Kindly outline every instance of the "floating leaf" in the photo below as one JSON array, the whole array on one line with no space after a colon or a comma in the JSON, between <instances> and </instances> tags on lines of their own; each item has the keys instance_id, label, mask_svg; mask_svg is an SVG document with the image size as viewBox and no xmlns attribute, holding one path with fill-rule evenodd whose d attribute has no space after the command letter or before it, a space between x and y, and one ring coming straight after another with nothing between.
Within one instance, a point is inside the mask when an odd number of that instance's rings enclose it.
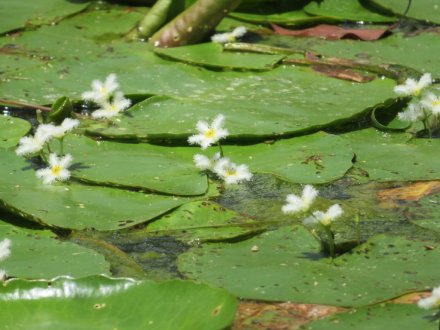
<instances>
[{"instance_id":1,"label":"floating leaf","mask_svg":"<svg viewBox=\"0 0 440 330\"><path fill-rule=\"evenodd\" d=\"M223 290L213 288L202 284L180 281L173 281L161 283L149 282L137 282L120 279L110 279L102 277L90 277L76 280L62 278L47 282L28 282L17 280L8 282L6 286L0 288L0 307L3 312L0 317L0 321L3 327L20 330L25 329L77 329L92 328L97 330L112 329L122 329L133 330L142 328L163 329L220 329L227 328L232 322L237 304L235 297ZM34 312L23 313L26 310Z\"/></svg>"},{"instance_id":2,"label":"floating leaf","mask_svg":"<svg viewBox=\"0 0 440 330\"><path fill-rule=\"evenodd\" d=\"M68 150L75 158L75 162L79 163L77 169L72 173L74 177L98 184L128 187L174 195L204 195L208 189L208 183L206 175L202 173L195 167L192 159L194 152L192 148L178 148L178 151L173 148L156 146L147 144L132 144L102 141L95 141L87 137L69 135L65 140L64 150ZM186 151L187 157L179 156Z\"/></svg>"},{"instance_id":3,"label":"floating leaf","mask_svg":"<svg viewBox=\"0 0 440 330\"><path fill-rule=\"evenodd\" d=\"M270 70L286 56L282 55L267 55L248 53L224 52L222 45L215 43L207 43L189 46L166 48L156 48L155 53L168 58L186 63L208 67L228 69L255 70Z\"/></svg>"},{"instance_id":4,"label":"floating leaf","mask_svg":"<svg viewBox=\"0 0 440 330\"><path fill-rule=\"evenodd\" d=\"M440 146L440 139L414 139L410 140L410 135L403 133L386 133L370 128L345 134L343 135L351 144L356 157L355 167L367 172L368 176L371 180L385 181L406 181L429 180L436 180L440 179L440 169L438 166L438 160L436 152Z\"/></svg>"},{"instance_id":5,"label":"floating leaf","mask_svg":"<svg viewBox=\"0 0 440 330\"><path fill-rule=\"evenodd\" d=\"M19 139L25 135L30 131L31 127L30 123L27 121L16 117L0 116L0 148L8 148L14 146L18 143Z\"/></svg>"},{"instance_id":6,"label":"floating leaf","mask_svg":"<svg viewBox=\"0 0 440 330\"><path fill-rule=\"evenodd\" d=\"M429 22L439 24L440 22L440 8L439 4L437 0L419 0L415 1L411 1L410 6L408 12L405 16ZM372 4L380 7L385 10L389 11L397 15L403 15L408 7L408 2L399 0L367 0Z\"/></svg>"},{"instance_id":7,"label":"floating leaf","mask_svg":"<svg viewBox=\"0 0 440 330\"><path fill-rule=\"evenodd\" d=\"M426 197L420 200L417 205L411 206L406 213L408 219L414 224L440 233L440 211L439 207L440 203L440 194L438 193L434 195Z\"/></svg>"},{"instance_id":8,"label":"floating leaf","mask_svg":"<svg viewBox=\"0 0 440 330\"><path fill-rule=\"evenodd\" d=\"M319 253L319 244L304 227L294 226L281 228L238 243L213 243L194 248L181 255L178 261L179 270L187 277L222 287L242 298L276 301L286 301L344 306L359 306L371 304L395 297L411 291L418 290L437 285L440 271L437 265L440 260L440 255L435 251L425 249L426 242L411 241L403 238L383 235L374 237L351 252L340 256L332 264ZM252 246L258 246L258 252L252 252Z\"/></svg>"},{"instance_id":9,"label":"floating leaf","mask_svg":"<svg viewBox=\"0 0 440 330\"><path fill-rule=\"evenodd\" d=\"M438 321L436 321L431 312L423 310L413 304L381 304L372 306L364 307L333 315L324 319L311 322L307 324L307 329L314 330L322 329L329 330L333 329L342 330L357 329L361 330L378 329L407 329L434 330L438 329Z\"/></svg>"},{"instance_id":10,"label":"floating leaf","mask_svg":"<svg viewBox=\"0 0 440 330\"><path fill-rule=\"evenodd\" d=\"M364 7L361 3L361 1L353 0L325 0L317 2L313 1L303 8L307 14L313 15L330 17L331 18L342 21L360 21L377 23L397 21L395 17L388 17L372 11Z\"/></svg>"},{"instance_id":11,"label":"floating leaf","mask_svg":"<svg viewBox=\"0 0 440 330\"><path fill-rule=\"evenodd\" d=\"M140 233L138 231L135 235L143 235L151 233L164 234L171 233L187 240L195 240L199 241L210 240L223 240L241 236L251 233L258 227L256 222L239 214L234 211L226 209L219 205L211 202L195 202L188 203L180 207L172 213L164 216L148 225L146 229Z\"/></svg>"},{"instance_id":12,"label":"floating leaf","mask_svg":"<svg viewBox=\"0 0 440 330\"><path fill-rule=\"evenodd\" d=\"M128 111L129 116L121 117L120 122L111 127L100 124L90 127L87 132L106 137L138 139L182 139L194 133L196 120L213 118L220 113L225 115L226 123L232 138L247 139L276 138L285 135L296 135L308 133L347 122L392 98L394 82L388 79L372 81L368 83L357 84L320 75L307 68L280 67L269 72L249 75L239 74L229 81L230 85L220 94L204 94L203 90L183 98L153 97L137 104ZM218 82L208 78L206 88L212 89ZM222 79L226 73L221 73L218 78Z\"/></svg>"},{"instance_id":13,"label":"floating leaf","mask_svg":"<svg viewBox=\"0 0 440 330\"><path fill-rule=\"evenodd\" d=\"M440 50L440 30L435 28L415 35L407 36L397 33L385 38L369 43L357 40L351 40L347 39L335 41L328 41L316 38L291 38L279 36L271 36L266 38L272 43L281 44L288 47L289 46L295 49L301 49L305 48L316 53L321 54L327 57L346 58L360 61L365 64L378 65L391 64L405 66L423 72L429 72L433 74L434 78L440 78L440 57L436 55ZM402 74L407 74L403 70Z\"/></svg>"},{"instance_id":14,"label":"floating leaf","mask_svg":"<svg viewBox=\"0 0 440 330\"><path fill-rule=\"evenodd\" d=\"M89 5L89 1L70 1L48 0L40 0L37 2L29 2L15 1L11 2L7 0L0 0L0 14L2 18L0 22L0 33L2 34L11 30L22 28L28 25L34 25L49 24L60 20L65 16L73 14L84 9Z\"/></svg>"},{"instance_id":15,"label":"floating leaf","mask_svg":"<svg viewBox=\"0 0 440 330\"><path fill-rule=\"evenodd\" d=\"M82 185L72 181L65 184L44 185L35 175L35 169L31 164L9 151L0 151L0 170L3 174L0 178L0 204L2 208L31 220L45 225L64 228L78 229L93 228L99 230L114 230L128 227L148 221L192 199L142 193L106 187Z\"/></svg>"},{"instance_id":16,"label":"floating leaf","mask_svg":"<svg viewBox=\"0 0 440 330\"><path fill-rule=\"evenodd\" d=\"M84 276L104 274L110 274L109 270L110 266L103 256L90 249L82 247L72 243L62 241L49 230L35 230L23 228L7 224L0 220L0 242L5 238L11 239L12 244L11 249L11 255L5 260L1 262L0 267L5 270L8 276L32 279L50 279L54 277L63 275L79 277Z\"/></svg>"}]
</instances>

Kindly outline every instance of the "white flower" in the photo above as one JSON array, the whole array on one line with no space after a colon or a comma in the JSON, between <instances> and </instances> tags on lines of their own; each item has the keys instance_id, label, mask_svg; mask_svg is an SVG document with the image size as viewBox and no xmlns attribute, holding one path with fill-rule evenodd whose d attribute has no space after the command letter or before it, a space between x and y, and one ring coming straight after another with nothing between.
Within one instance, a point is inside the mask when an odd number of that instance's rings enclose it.
<instances>
[{"instance_id":1,"label":"white flower","mask_svg":"<svg viewBox=\"0 0 440 330\"><path fill-rule=\"evenodd\" d=\"M10 254L11 240L6 238L0 242L0 261L2 261L7 258ZM1 279L1 275L0 277Z\"/></svg>"},{"instance_id":2,"label":"white flower","mask_svg":"<svg viewBox=\"0 0 440 330\"><path fill-rule=\"evenodd\" d=\"M58 126L54 126L54 128L52 132L52 135L57 138L61 138L65 136L66 133L70 131L79 126L80 122L78 119L65 118L62 123Z\"/></svg>"},{"instance_id":3,"label":"white flower","mask_svg":"<svg viewBox=\"0 0 440 330\"><path fill-rule=\"evenodd\" d=\"M304 219L303 223L306 225L320 224L325 227L330 226L332 222L343 214L343 210L342 209L338 204L333 204L325 213L321 211L315 211L312 216L305 219Z\"/></svg>"},{"instance_id":4,"label":"white flower","mask_svg":"<svg viewBox=\"0 0 440 330\"><path fill-rule=\"evenodd\" d=\"M16 150L16 154L20 156L34 153L40 151L44 147L45 143L51 139L56 131L56 127L51 124L41 124L37 129L34 136L27 136L20 139L18 148Z\"/></svg>"},{"instance_id":5,"label":"white flower","mask_svg":"<svg viewBox=\"0 0 440 330\"><path fill-rule=\"evenodd\" d=\"M220 158L217 162L213 170L220 178L224 180L226 184L234 184L239 183L243 181L249 181L252 177L252 173L249 172L247 165L242 164L237 166L235 163L230 162L228 158Z\"/></svg>"},{"instance_id":6,"label":"white flower","mask_svg":"<svg viewBox=\"0 0 440 330\"><path fill-rule=\"evenodd\" d=\"M241 26L236 28L231 32L216 34L211 37L211 40L216 43L227 43L234 42L239 38L246 34L247 33L247 29L245 27Z\"/></svg>"},{"instance_id":7,"label":"white flower","mask_svg":"<svg viewBox=\"0 0 440 330\"><path fill-rule=\"evenodd\" d=\"M101 104L108 101L112 94L118 89L119 85L117 82L117 78L115 74L109 74L106 79L104 83L98 80L93 80L92 85L92 91L89 91L82 93L82 99L88 101L92 101L96 103Z\"/></svg>"},{"instance_id":8,"label":"white flower","mask_svg":"<svg viewBox=\"0 0 440 330\"><path fill-rule=\"evenodd\" d=\"M432 294L430 297L425 298L418 301L418 306L425 309L429 309L437 307L440 307L440 286L438 287L433 289Z\"/></svg>"},{"instance_id":9,"label":"white flower","mask_svg":"<svg viewBox=\"0 0 440 330\"><path fill-rule=\"evenodd\" d=\"M287 214L307 211L318 194L318 191L314 187L310 185L306 185L303 190L301 197L294 194L287 195L286 200L287 204L283 205L282 210L283 213Z\"/></svg>"},{"instance_id":10,"label":"white flower","mask_svg":"<svg viewBox=\"0 0 440 330\"><path fill-rule=\"evenodd\" d=\"M56 180L63 181L70 179L70 171L67 169L70 165L73 159L70 154L65 155L64 157L60 158L54 153L49 154L49 167L47 168L41 169L36 172L36 177L43 179L43 184L53 184Z\"/></svg>"},{"instance_id":11,"label":"white flower","mask_svg":"<svg viewBox=\"0 0 440 330\"><path fill-rule=\"evenodd\" d=\"M5 280L7 275L6 273L7 272L1 269L0 270L0 281L1 281Z\"/></svg>"},{"instance_id":12,"label":"white flower","mask_svg":"<svg viewBox=\"0 0 440 330\"><path fill-rule=\"evenodd\" d=\"M93 118L109 118L113 117L117 115L121 112L125 110L130 106L131 102L130 100L125 98L122 92L116 92L113 97L112 100L101 104L101 108L93 112L92 115Z\"/></svg>"},{"instance_id":13,"label":"white flower","mask_svg":"<svg viewBox=\"0 0 440 330\"><path fill-rule=\"evenodd\" d=\"M203 155L199 154L194 155L194 157L193 157L196 167L202 170L214 170L215 166L217 163L221 158L220 152L216 152L211 159Z\"/></svg>"},{"instance_id":14,"label":"white flower","mask_svg":"<svg viewBox=\"0 0 440 330\"><path fill-rule=\"evenodd\" d=\"M220 114L215 118L210 126L207 122L203 121L198 121L196 126L199 134L191 136L187 139L190 144L199 144L203 150L215 143L221 139L226 137L230 134L227 129L222 128L224 121L224 116Z\"/></svg>"},{"instance_id":15,"label":"white flower","mask_svg":"<svg viewBox=\"0 0 440 330\"><path fill-rule=\"evenodd\" d=\"M425 115L422 108L419 104L414 104L410 103L405 111L401 112L398 113L398 118L403 121L413 122L417 122L425 117Z\"/></svg>"},{"instance_id":16,"label":"white flower","mask_svg":"<svg viewBox=\"0 0 440 330\"><path fill-rule=\"evenodd\" d=\"M409 96L420 96L421 93L423 89L432 84L432 78L430 73L424 73L418 82L414 79L410 78L406 79L405 83L403 85L399 85L394 87L394 92L400 95Z\"/></svg>"},{"instance_id":17,"label":"white flower","mask_svg":"<svg viewBox=\"0 0 440 330\"><path fill-rule=\"evenodd\" d=\"M439 115L440 115L440 97L432 93L427 93L425 97L421 100L422 105L427 109L432 112L432 114L436 116Z\"/></svg>"}]
</instances>

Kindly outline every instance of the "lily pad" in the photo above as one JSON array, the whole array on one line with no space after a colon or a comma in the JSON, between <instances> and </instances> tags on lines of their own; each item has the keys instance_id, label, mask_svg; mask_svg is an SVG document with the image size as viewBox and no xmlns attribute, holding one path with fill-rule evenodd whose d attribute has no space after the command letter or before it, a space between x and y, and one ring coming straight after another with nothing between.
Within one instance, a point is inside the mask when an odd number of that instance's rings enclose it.
<instances>
[{"instance_id":1,"label":"lily pad","mask_svg":"<svg viewBox=\"0 0 440 330\"><path fill-rule=\"evenodd\" d=\"M227 52L223 51L222 45L213 42L209 43L188 46L169 48L156 48L155 53L164 57L190 64L203 66L213 68L235 69L248 70L268 70L273 69L275 65L281 61L286 56L280 55L266 55L249 53Z\"/></svg>"},{"instance_id":2,"label":"lily pad","mask_svg":"<svg viewBox=\"0 0 440 330\"><path fill-rule=\"evenodd\" d=\"M234 211L224 208L216 203L201 201L188 203L180 207L172 213L164 216L155 221L148 224L145 230L141 232L137 232L136 235L143 235L152 233L165 235L168 233L174 233L181 239L203 241L223 240L246 235L254 232L258 225L256 222Z\"/></svg>"},{"instance_id":3,"label":"lily pad","mask_svg":"<svg viewBox=\"0 0 440 330\"><path fill-rule=\"evenodd\" d=\"M284 180L296 183L304 183L315 184L333 181L343 176L352 165L353 153L349 145L338 136L321 132L315 134L278 141L272 144L258 144L244 147L228 146L223 146L225 155L238 164L243 163L247 164L252 172L265 173L270 173ZM333 146L331 150L327 149L329 145Z\"/></svg>"},{"instance_id":4,"label":"lily pad","mask_svg":"<svg viewBox=\"0 0 440 330\"><path fill-rule=\"evenodd\" d=\"M306 49L329 57L346 58L357 60L364 64L381 65L388 64L399 65L414 69L420 72L430 72L436 78L440 78L440 58L436 55L440 50L440 31L434 28L432 31L422 32L416 35L410 36L405 36L399 33L392 34L391 36L372 42L368 42L347 39L335 41L328 41L316 38L295 38L275 36L269 36L267 41L271 44L281 45L294 48ZM405 74L404 69L401 73Z\"/></svg>"},{"instance_id":5,"label":"lily pad","mask_svg":"<svg viewBox=\"0 0 440 330\"><path fill-rule=\"evenodd\" d=\"M0 116L0 148L6 148L14 146L18 143L19 139L25 135L30 131L31 127L30 123L28 121L18 118L14 117Z\"/></svg>"},{"instance_id":6,"label":"lily pad","mask_svg":"<svg viewBox=\"0 0 440 330\"><path fill-rule=\"evenodd\" d=\"M224 78L229 79L229 87L214 95L208 91L220 82L209 79L205 90L200 90L184 98L154 97L137 104L128 111L129 116L122 117L116 126L110 127L99 125L89 128L88 132L106 137L150 139L181 139L194 133L196 121L200 119L211 119L221 112L226 118L226 123L232 138L247 139L278 138L284 135L296 135L310 133L331 126L336 126L349 121L394 97L393 92L394 81L388 80L377 80L367 83L354 83L322 76L306 68L281 67L268 72L249 75L239 74L231 80L222 73L217 73L220 81Z\"/></svg>"},{"instance_id":7,"label":"lily pad","mask_svg":"<svg viewBox=\"0 0 440 330\"><path fill-rule=\"evenodd\" d=\"M178 155L172 148L156 146L147 144L132 144L103 141L95 141L87 137L71 135L65 139L64 149L75 156L75 160L79 165L73 174L75 178L102 185L109 185L140 189L174 195L204 195L208 189L208 183L206 175L199 172L192 161L193 151L189 148L179 148L180 153L187 151L188 156L184 158Z\"/></svg>"},{"instance_id":8,"label":"lily pad","mask_svg":"<svg viewBox=\"0 0 440 330\"><path fill-rule=\"evenodd\" d=\"M2 18L0 22L0 34L27 26L32 26L44 24L49 24L58 21L64 17L80 11L86 8L90 2L86 0L84 1L70 1L48 0L43 0L36 2L29 2L1 0L0 3L0 14Z\"/></svg>"},{"instance_id":9,"label":"lily pad","mask_svg":"<svg viewBox=\"0 0 440 330\"><path fill-rule=\"evenodd\" d=\"M429 311L425 311L413 304L381 304L373 306L363 307L343 313L339 313L321 320L314 321L307 324L307 329L314 330L322 329L329 330L333 329L342 330L357 329L361 330L378 329L407 329L434 330L438 329L438 323Z\"/></svg>"},{"instance_id":10,"label":"lily pad","mask_svg":"<svg viewBox=\"0 0 440 330\"><path fill-rule=\"evenodd\" d=\"M410 3L409 11L405 16L428 22L439 24L440 22L440 8L439 4L437 0L418 0ZM408 5L407 1L393 0L367 0L373 4L391 12L397 15L403 15L405 12Z\"/></svg>"},{"instance_id":11,"label":"lily pad","mask_svg":"<svg viewBox=\"0 0 440 330\"><path fill-rule=\"evenodd\" d=\"M5 270L8 276L32 279L50 279L54 277L64 275L77 277L84 276L104 274L110 275L110 265L103 256L97 253L96 251L67 242L63 242L54 234L48 230L35 230L23 228L7 224L0 220L0 241L6 238L10 239L12 243L10 256L0 263L0 267Z\"/></svg>"},{"instance_id":12,"label":"lily pad","mask_svg":"<svg viewBox=\"0 0 440 330\"><path fill-rule=\"evenodd\" d=\"M361 1L355 0L324 0L317 2L313 1L304 8L305 12L311 15L324 16L343 21L359 21L376 23L393 22L397 20L395 17L388 17L372 11L362 6Z\"/></svg>"},{"instance_id":13,"label":"lily pad","mask_svg":"<svg viewBox=\"0 0 440 330\"><path fill-rule=\"evenodd\" d=\"M440 139L410 139L410 135L403 133L386 133L370 128L349 133L343 135L351 144L356 157L355 167L360 169L366 172L371 180L384 181L402 181L435 180L440 179L440 170L438 166L438 160L436 152L440 147Z\"/></svg>"},{"instance_id":14,"label":"lily pad","mask_svg":"<svg viewBox=\"0 0 440 330\"><path fill-rule=\"evenodd\" d=\"M409 208L410 221L415 224L424 228L435 231L440 232L440 207L439 209L440 201L440 195L438 192L437 194L423 198L422 200L418 202L418 205Z\"/></svg>"},{"instance_id":15,"label":"lily pad","mask_svg":"<svg viewBox=\"0 0 440 330\"><path fill-rule=\"evenodd\" d=\"M292 26L296 26L321 23L322 22L328 22L332 19L328 17L314 16L308 15L303 9L305 1L285 1L280 4L273 3L262 5L256 8L246 10L234 11L227 16L247 22L258 24L267 24L271 23Z\"/></svg>"},{"instance_id":16,"label":"lily pad","mask_svg":"<svg viewBox=\"0 0 440 330\"><path fill-rule=\"evenodd\" d=\"M194 199L181 197L147 194L113 188L83 185L72 181L65 184L45 185L35 175L35 168L28 162L17 156L13 152L0 150L0 170L3 174L0 178L0 206L9 211L41 224L49 226L73 229L93 228L97 230L114 230L128 227L148 221Z\"/></svg>"},{"instance_id":17,"label":"lily pad","mask_svg":"<svg viewBox=\"0 0 440 330\"><path fill-rule=\"evenodd\" d=\"M187 277L222 287L242 298L276 301L290 301L302 303L324 304L342 306L359 306L372 304L398 296L411 291L420 290L437 285L440 270L437 266L440 256L437 252L425 250L426 242L411 241L403 238L383 235L374 237L351 252L340 256L331 263L319 253L319 243L304 227L294 226L281 228L238 243L219 243L205 244L201 247L193 248L180 256L178 262L179 270ZM252 252L254 246L258 246L258 252ZM419 268L421 262L425 267Z\"/></svg>"},{"instance_id":18,"label":"lily pad","mask_svg":"<svg viewBox=\"0 0 440 330\"><path fill-rule=\"evenodd\" d=\"M109 279L101 277L90 277L76 280L62 278L49 282L28 282L17 280L8 282L6 286L0 288L0 307L3 312L0 317L0 321L3 327L20 330L29 328L38 329L80 329L91 328L99 330L108 329L138 329L142 328L161 329L221 329L226 328L232 323L237 305L235 297L223 290L212 288L202 284L180 281L173 281L161 283L149 282L137 282L120 279ZM33 311L28 313L23 313L24 310Z\"/></svg>"}]
</instances>

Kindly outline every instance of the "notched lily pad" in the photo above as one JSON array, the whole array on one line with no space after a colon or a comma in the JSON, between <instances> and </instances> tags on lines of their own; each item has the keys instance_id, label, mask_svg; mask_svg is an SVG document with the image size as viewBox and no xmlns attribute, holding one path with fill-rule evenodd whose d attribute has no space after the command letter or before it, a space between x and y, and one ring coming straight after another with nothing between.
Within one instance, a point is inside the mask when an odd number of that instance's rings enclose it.
<instances>
[{"instance_id":1,"label":"notched lily pad","mask_svg":"<svg viewBox=\"0 0 440 330\"><path fill-rule=\"evenodd\" d=\"M179 270L187 277L220 286L242 298L275 301L291 301L301 303L326 304L340 306L360 306L380 302L412 291L419 290L438 285L440 255L434 250L425 249L426 242L411 241L401 237L381 235L372 238L364 244L347 253L340 256L332 263L320 254L318 241L303 227L292 226L265 233L248 240L232 244L220 243L206 244L201 247L196 247L181 255L178 261ZM254 246L258 246L258 252L252 252ZM424 268L418 267L422 263Z\"/></svg>"},{"instance_id":2,"label":"notched lily pad","mask_svg":"<svg viewBox=\"0 0 440 330\"><path fill-rule=\"evenodd\" d=\"M47 226L74 229L93 228L99 230L115 230L130 227L148 221L194 199L181 197L147 194L108 187L84 185L71 181L67 183L57 183L53 185L45 185L35 175L35 168L28 162L9 151L0 151L0 170L3 174L0 178L0 207L33 221Z\"/></svg>"},{"instance_id":3,"label":"notched lily pad","mask_svg":"<svg viewBox=\"0 0 440 330\"><path fill-rule=\"evenodd\" d=\"M368 176L371 180L385 181L402 181L435 180L440 179L440 170L438 166L438 158L437 151L440 147L440 139L411 139L411 135L404 133L391 133L381 132L371 128L345 134L343 135L351 144L356 157L355 167L367 172Z\"/></svg>"},{"instance_id":4,"label":"notched lily pad","mask_svg":"<svg viewBox=\"0 0 440 330\"><path fill-rule=\"evenodd\" d=\"M0 241L7 238L11 240L11 254L8 258L1 262L1 268L5 270L8 276L32 279L50 279L54 277L63 275L80 277L84 276L104 274L110 275L110 264L106 261L104 257L95 251L72 243L62 241L54 234L48 230L35 230L23 228L7 224L0 220Z\"/></svg>"},{"instance_id":5,"label":"notched lily pad","mask_svg":"<svg viewBox=\"0 0 440 330\"><path fill-rule=\"evenodd\" d=\"M75 161L78 165L76 170L72 173L74 177L97 184L119 186L139 189L173 195L204 195L208 189L208 181L206 175L197 170L192 160L193 150L186 149L188 157L181 157L172 147L163 147L146 144L131 144L106 141L95 141L87 137L70 135L65 140L65 150L75 156ZM179 152L185 152L184 148L179 148Z\"/></svg>"}]
</instances>

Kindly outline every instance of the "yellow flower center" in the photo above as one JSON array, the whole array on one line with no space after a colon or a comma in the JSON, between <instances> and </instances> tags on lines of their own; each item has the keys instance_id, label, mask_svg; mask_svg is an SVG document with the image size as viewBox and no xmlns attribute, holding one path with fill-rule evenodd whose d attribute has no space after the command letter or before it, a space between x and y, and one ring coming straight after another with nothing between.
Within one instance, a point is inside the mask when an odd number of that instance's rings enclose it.
<instances>
[{"instance_id":1,"label":"yellow flower center","mask_svg":"<svg viewBox=\"0 0 440 330\"><path fill-rule=\"evenodd\" d=\"M438 100L436 100L432 102L432 105L435 106L440 106L440 99Z\"/></svg>"},{"instance_id":2,"label":"yellow flower center","mask_svg":"<svg viewBox=\"0 0 440 330\"><path fill-rule=\"evenodd\" d=\"M414 91L413 95L417 97L420 96L422 89L420 88L416 88Z\"/></svg>"},{"instance_id":3,"label":"yellow flower center","mask_svg":"<svg viewBox=\"0 0 440 330\"><path fill-rule=\"evenodd\" d=\"M62 169L62 167L58 165L56 165L52 167L51 171L54 176L58 176Z\"/></svg>"},{"instance_id":4,"label":"yellow flower center","mask_svg":"<svg viewBox=\"0 0 440 330\"><path fill-rule=\"evenodd\" d=\"M205 138L213 138L215 135L215 130L211 129L208 129L204 134Z\"/></svg>"},{"instance_id":5,"label":"yellow flower center","mask_svg":"<svg viewBox=\"0 0 440 330\"><path fill-rule=\"evenodd\" d=\"M231 43L231 42L235 42L236 40L235 36L231 34L227 37L227 41Z\"/></svg>"},{"instance_id":6,"label":"yellow flower center","mask_svg":"<svg viewBox=\"0 0 440 330\"><path fill-rule=\"evenodd\" d=\"M226 176L235 176L237 173L238 172L234 169L230 168L226 170Z\"/></svg>"}]
</instances>

